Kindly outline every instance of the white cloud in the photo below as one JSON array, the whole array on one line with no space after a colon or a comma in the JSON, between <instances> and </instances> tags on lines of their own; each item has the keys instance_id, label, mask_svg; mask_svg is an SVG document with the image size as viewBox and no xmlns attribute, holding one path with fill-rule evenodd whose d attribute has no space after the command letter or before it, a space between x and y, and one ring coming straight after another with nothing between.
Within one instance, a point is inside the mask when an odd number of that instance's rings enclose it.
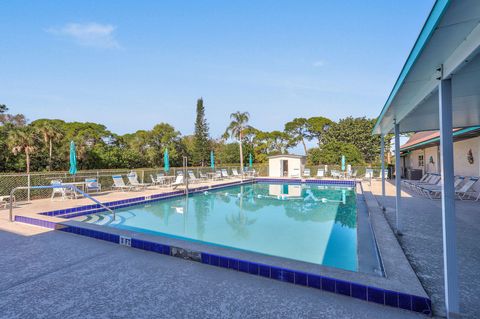
<instances>
[{"instance_id":1,"label":"white cloud","mask_svg":"<svg viewBox=\"0 0 480 319\"><path fill-rule=\"evenodd\" d=\"M114 33L116 27L109 24L101 24L92 22L90 23L69 23L62 27L58 28L50 28L45 31L58 36L64 36L73 39L78 44L84 46L94 47L108 49L117 49L121 47L115 38Z\"/></svg>"},{"instance_id":2,"label":"white cloud","mask_svg":"<svg viewBox=\"0 0 480 319\"><path fill-rule=\"evenodd\" d=\"M325 65L325 61L321 60L318 60L314 62L313 65L315 67L321 67Z\"/></svg>"}]
</instances>

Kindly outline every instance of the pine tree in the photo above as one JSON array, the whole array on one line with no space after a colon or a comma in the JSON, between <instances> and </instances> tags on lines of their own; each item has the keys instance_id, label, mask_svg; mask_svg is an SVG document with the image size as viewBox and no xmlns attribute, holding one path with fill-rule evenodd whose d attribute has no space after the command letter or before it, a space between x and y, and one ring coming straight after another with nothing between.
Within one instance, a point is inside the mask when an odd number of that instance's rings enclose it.
<instances>
[{"instance_id":1,"label":"pine tree","mask_svg":"<svg viewBox=\"0 0 480 319\"><path fill-rule=\"evenodd\" d=\"M195 127L194 142L193 163L198 165L205 166L208 161L210 153L209 132L208 124L205 118L205 109L203 103L203 99L201 98L197 100L196 115Z\"/></svg>"}]
</instances>

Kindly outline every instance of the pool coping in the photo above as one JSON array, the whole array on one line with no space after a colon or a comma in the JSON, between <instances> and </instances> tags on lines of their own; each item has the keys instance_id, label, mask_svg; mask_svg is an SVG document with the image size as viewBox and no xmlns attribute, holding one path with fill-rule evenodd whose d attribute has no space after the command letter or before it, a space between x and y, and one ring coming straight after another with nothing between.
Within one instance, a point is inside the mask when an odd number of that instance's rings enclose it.
<instances>
[{"instance_id":1,"label":"pool coping","mask_svg":"<svg viewBox=\"0 0 480 319\"><path fill-rule=\"evenodd\" d=\"M46 212L42 214L37 214L35 218L31 215L25 216L20 214L15 216L16 221L103 240L126 246L195 261L211 265L318 289L384 305L431 315L431 302L410 265L391 230L383 215L377 212L369 195L364 191L363 196L368 210L384 269L385 277L356 272L251 252L158 235L145 234L123 229L113 228L61 218L62 213ZM257 182L280 182L320 184L342 186L357 186L357 181L339 180L330 180L270 178L257 178L253 180L231 182L209 187L196 187L188 192L193 194L212 189L216 189ZM185 195L183 191L172 192L141 197L108 203L110 208L121 208ZM70 218L81 215L94 213L106 209L93 205L84 205L91 207L76 211L62 212ZM386 231L390 233L380 235L377 233ZM404 256L399 258L398 253Z\"/></svg>"}]
</instances>

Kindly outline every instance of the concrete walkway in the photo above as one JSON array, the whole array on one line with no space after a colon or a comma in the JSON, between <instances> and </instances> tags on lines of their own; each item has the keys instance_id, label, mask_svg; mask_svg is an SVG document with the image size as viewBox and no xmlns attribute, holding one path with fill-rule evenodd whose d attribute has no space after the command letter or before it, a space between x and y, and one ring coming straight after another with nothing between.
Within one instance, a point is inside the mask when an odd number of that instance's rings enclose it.
<instances>
[{"instance_id":1,"label":"concrete walkway","mask_svg":"<svg viewBox=\"0 0 480 319\"><path fill-rule=\"evenodd\" d=\"M0 261L0 318L299 318L426 318L420 315L329 293L228 270L125 247L71 234L52 231L45 232L34 226L13 224L0 220L0 249L2 257Z\"/></svg>"},{"instance_id":2,"label":"concrete walkway","mask_svg":"<svg viewBox=\"0 0 480 319\"><path fill-rule=\"evenodd\" d=\"M441 200L430 200L412 193L403 192L402 209L400 213L401 222L403 226L403 236L399 237L400 243L406 255L432 301L434 312L438 315L445 315L444 298L442 229ZM456 200L457 228L457 246L459 261L459 274L461 294L461 311L465 318L480 318L480 202ZM391 225L395 226L395 188L393 184L386 183L387 196L383 199L381 195L381 181L373 181L371 189L376 196L377 200L387 208L386 215Z\"/></svg>"}]
</instances>

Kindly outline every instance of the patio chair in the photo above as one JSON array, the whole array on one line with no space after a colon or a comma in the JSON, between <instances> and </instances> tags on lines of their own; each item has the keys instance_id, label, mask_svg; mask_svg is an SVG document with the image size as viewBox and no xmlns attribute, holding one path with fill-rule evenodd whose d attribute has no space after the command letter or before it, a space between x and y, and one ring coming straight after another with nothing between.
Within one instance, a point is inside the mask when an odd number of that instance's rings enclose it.
<instances>
[{"instance_id":1,"label":"patio chair","mask_svg":"<svg viewBox=\"0 0 480 319\"><path fill-rule=\"evenodd\" d=\"M311 170L309 168L305 168L303 173L303 177L310 178L311 176Z\"/></svg>"},{"instance_id":2,"label":"patio chair","mask_svg":"<svg viewBox=\"0 0 480 319\"><path fill-rule=\"evenodd\" d=\"M341 173L337 170L331 170L331 177L335 178L339 178L341 177Z\"/></svg>"},{"instance_id":3,"label":"patio chair","mask_svg":"<svg viewBox=\"0 0 480 319\"><path fill-rule=\"evenodd\" d=\"M144 188L144 189L151 185L152 184L146 183L141 183L139 182L136 174L128 174L127 177L130 184L131 185L135 188Z\"/></svg>"},{"instance_id":4,"label":"patio chair","mask_svg":"<svg viewBox=\"0 0 480 319\"><path fill-rule=\"evenodd\" d=\"M87 193L91 191L95 191L98 193L100 190L101 192L101 185L96 178L86 178L85 181L85 189Z\"/></svg>"},{"instance_id":5,"label":"patio chair","mask_svg":"<svg viewBox=\"0 0 480 319\"><path fill-rule=\"evenodd\" d=\"M420 180L402 180L401 182L404 186L409 187L411 187L411 184L420 183L426 182L428 178L429 178L433 175L430 173L425 173Z\"/></svg>"},{"instance_id":6,"label":"patio chair","mask_svg":"<svg viewBox=\"0 0 480 319\"><path fill-rule=\"evenodd\" d=\"M233 177L237 177L239 178L241 177L236 168L234 168L231 170L232 172Z\"/></svg>"},{"instance_id":7,"label":"patio chair","mask_svg":"<svg viewBox=\"0 0 480 319\"><path fill-rule=\"evenodd\" d=\"M217 180L221 180L223 177L222 171L221 170L217 170L215 173L214 178L212 179Z\"/></svg>"},{"instance_id":8,"label":"patio chair","mask_svg":"<svg viewBox=\"0 0 480 319\"><path fill-rule=\"evenodd\" d=\"M440 175L437 174L433 175L432 173L432 176L424 182L420 182L411 184L411 188L415 191L419 192L421 194L422 192L421 187L428 186L441 186L441 182L442 180Z\"/></svg>"},{"instance_id":9,"label":"patio chair","mask_svg":"<svg viewBox=\"0 0 480 319\"><path fill-rule=\"evenodd\" d=\"M51 183L52 186L57 186L59 187L54 187L52 190L51 200L54 200L55 196L55 195L59 194L62 200L76 198L76 193L70 189L63 187L62 182L61 180L52 180Z\"/></svg>"},{"instance_id":10,"label":"patio chair","mask_svg":"<svg viewBox=\"0 0 480 319\"><path fill-rule=\"evenodd\" d=\"M290 177L295 178L300 178L300 169L298 168L293 168L292 173Z\"/></svg>"},{"instance_id":11,"label":"patio chair","mask_svg":"<svg viewBox=\"0 0 480 319\"><path fill-rule=\"evenodd\" d=\"M192 183L199 183L200 181L195 175L193 172L194 171L188 171L188 181Z\"/></svg>"},{"instance_id":12,"label":"patio chair","mask_svg":"<svg viewBox=\"0 0 480 319\"><path fill-rule=\"evenodd\" d=\"M226 178L230 178L233 177L229 175L227 169L221 169L221 173L222 177Z\"/></svg>"},{"instance_id":13,"label":"patio chair","mask_svg":"<svg viewBox=\"0 0 480 319\"><path fill-rule=\"evenodd\" d=\"M420 190L421 190L423 194L431 199L438 198L440 198L442 193L443 187L440 185L425 185L423 186L418 186ZM455 176L454 185L454 187L455 191L459 191L460 187L460 184L466 179L462 176Z\"/></svg>"},{"instance_id":14,"label":"patio chair","mask_svg":"<svg viewBox=\"0 0 480 319\"><path fill-rule=\"evenodd\" d=\"M199 172L200 179L205 180L209 179L208 178L208 176L202 171Z\"/></svg>"},{"instance_id":15,"label":"patio chair","mask_svg":"<svg viewBox=\"0 0 480 319\"><path fill-rule=\"evenodd\" d=\"M325 177L325 170L323 169L319 169L318 168L317 173L316 177L318 178L322 178Z\"/></svg>"},{"instance_id":16,"label":"patio chair","mask_svg":"<svg viewBox=\"0 0 480 319\"><path fill-rule=\"evenodd\" d=\"M364 179L368 179L368 180L372 179L374 174L373 173L373 169L367 169L366 168L365 173Z\"/></svg>"},{"instance_id":17,"label":"patio chair","mask_svg":"<svg viewBox=\"0 0 480 319\"><path fill-rule=\"evenodd\" d=\"M463 186L457 191L455 191L455 195L459 197L460 200L463 200L473 198L472 195L476 192L472 190L474 185L476 184L479 179L478 177L469 177L468 182L467 180ZM476 200L477 202L480 197L480 192L476 197L475 202Z\"/></svg>"},{"instance_id":18,"label":"patio chair","mask_svg":"<svg viewBox=\"0 0 480 319\"><path fill-rule=\"evenodd\" d=\"M12 203L10 203L10 195L6 195L8 196L0 196L0 207L6 208L10 205L16 206L16 199L14 195L12 198Z\"/></svg>"},{"instance_id":19,"label":"patio chair","mask_svg":"<svg viewBox=\"0 0 480 319\"><path fill-rule=\"evenodd\" d=\"M112 187L114 189L119 189L123 191L128 190L126 191L130 191L134 189L135 188L131 185L126 185L121 175L113 175L112 178L114 183Z\"/></svg>"},{"instance_id":20,"label":"patio chair","mask_svg":"<svg viewBox=\"0 0 480 319\"><path fill-rule=\"evenodd\" d=\"M174 189L178 188L179 186L184 185L184 178L182 173L181 175L177 175L176 179L171 185L173 188Z\"/></svg>"}]
</instances>

